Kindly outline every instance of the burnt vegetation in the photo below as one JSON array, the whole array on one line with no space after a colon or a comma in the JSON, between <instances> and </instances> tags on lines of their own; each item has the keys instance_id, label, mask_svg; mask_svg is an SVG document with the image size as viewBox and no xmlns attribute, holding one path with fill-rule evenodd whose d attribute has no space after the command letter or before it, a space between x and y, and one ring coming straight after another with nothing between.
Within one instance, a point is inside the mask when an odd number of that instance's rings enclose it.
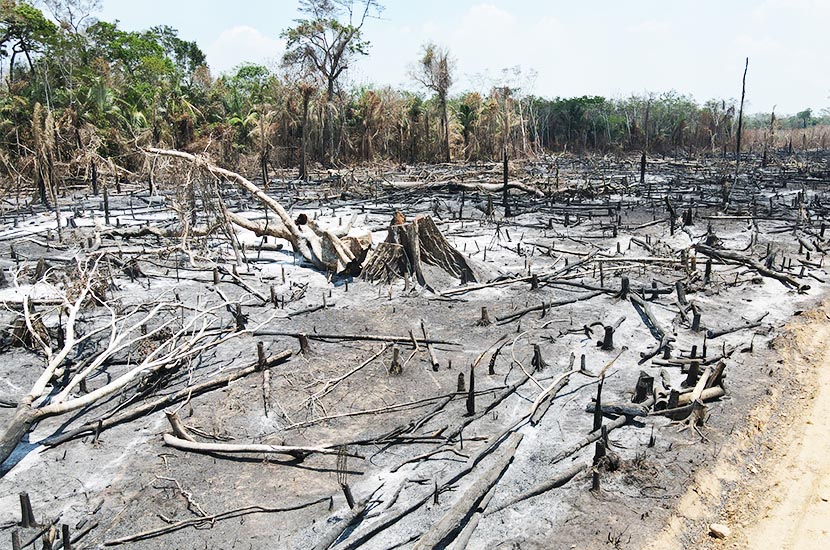
<instances>
[{"instance_id":1,"label":"burnt vegetation","mask_svg":"<svg viewBox=\"0 0 830 550\"><path fill-rule=\"evenodd\" d=\"M496 548L517 544L625 548L646 546L670 517L693 476L753 425L747 411L768 399L785 399L796 374L782 365L775 348L786 323L826 295L830 167L825 121L808 110L794 117L746 116L739 101L711 100L702 105L675 92L626 98L541 98L524 93L522 72L509 70L487 95L450 93L456 65L446 48L427 43L410 69L418 90L349 87L343 76L351 63L371 50L364 33L382 9L375 1L303 0L296 24L283 32L288 48L278 71L250 64L214 78L200 49L168 26L130 33L93 17L95 2L48 2L50 16L22 1L0 0L0 54L11 63L0 99L0 327L0 451L2 499L0 535L14 547L197 547L203 544L291 548Z\"/></svg>"}]
</instances>

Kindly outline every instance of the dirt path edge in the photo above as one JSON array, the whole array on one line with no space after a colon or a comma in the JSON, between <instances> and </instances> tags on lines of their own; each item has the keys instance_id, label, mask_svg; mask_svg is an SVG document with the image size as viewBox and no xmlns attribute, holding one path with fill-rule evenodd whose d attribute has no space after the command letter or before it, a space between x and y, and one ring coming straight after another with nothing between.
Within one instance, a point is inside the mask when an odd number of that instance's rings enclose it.
<instances>
[{"instance_id":1,"label":"dirt path edge","mask_svg":"<svg viewBox=\"0 0 830 550\"><path fill-rule=\"evenodd\" d=\"M767 547L783 548L792 545L802 547L797 539L809 534L796 532L803 518L785 516L808 513L796 504L810 495L792 493L824 489L822 485L794 488L785 478L796 470L813 469L798 462L804 458L801 448L817 444L810 440L813 414L830 406L830 380L830 299L821 305L794 318L772 343L779 356L777 364L772 365L777 381L767 388L766 395L733 429L728 444L717 450L710 464L701 466L668 521L651 548L662 550L685 548L757 548L760 540ZM726 524L732 532L726 539L716 539L709 535L710 523ZM782 521L788 522L790 532L781 532ZM830 454L823 458L830 463Z\"/></svg>"}]
</instances>

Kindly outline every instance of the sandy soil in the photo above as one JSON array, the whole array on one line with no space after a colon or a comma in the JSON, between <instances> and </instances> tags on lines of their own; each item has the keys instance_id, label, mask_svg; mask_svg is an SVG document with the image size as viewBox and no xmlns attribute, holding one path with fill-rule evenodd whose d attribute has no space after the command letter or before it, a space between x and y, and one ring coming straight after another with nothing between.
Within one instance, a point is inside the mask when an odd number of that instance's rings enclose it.
<instances>
[{"instance_id":1,"label":"sandy soil","mask_svg":"<svg viewBox=\"0 0 830 550\"><path fill-rule=\"evenodd\" d=\"M827 423L830 416L830 355L826 346L830 343L830 322L822 310L813 315L810 323L794 331L796 353L809 361L815 372L815 394L801 414L796 417L791 428L792 440L782 443L783 455L771 468L765 500L770 504L767 511L747 532L748 545L753 548L774 547L785 549L824 549L830 541L830 440Z\"/></svg>"}]
</instances>

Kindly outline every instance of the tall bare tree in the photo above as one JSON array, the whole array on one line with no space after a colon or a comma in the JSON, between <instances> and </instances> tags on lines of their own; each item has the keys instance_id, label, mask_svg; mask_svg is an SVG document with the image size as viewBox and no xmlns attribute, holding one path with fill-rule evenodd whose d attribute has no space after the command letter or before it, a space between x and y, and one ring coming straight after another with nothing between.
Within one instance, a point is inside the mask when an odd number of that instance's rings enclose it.
<instances>
[{"instance_id":1,"label":"tall bare tree","mask_svg":"<svg viewBox=\"0 0 830 550\"><path fill-rule=\"evenodd\" d=\"M315 92L315 88L312 84L305 82L301 82L298 87L302 100L302 116L301 139L301 154L299 178L304 181L308 179L307 164L307 159L308 149L307 142L309 130L308 126L309 114L309 107L310 101Z\"/></svg>"},{"instance_id":2,"label":"tall bare tree","mask_svg":"<svg viewBox=\"0 0 830 550\"><path fill-rule=\"evenodd\" d=\"M333 118L335 89L338 78L349 68L351 62L359 56L368 54L369 42L363 38L362 29L367 19L376 15L381 11L382 7L377 0L300 0L300 12L307 17L295 20L296 25L283 31L281 36L287 40L287 48L283 58L283 63L288 66L302 66L317 73L325 84L326 94L326 109L323 129L327 161L331 162L335 157L332 123Z\"/></svg>"},{"instance_id":3,"label":"tall bare tree","mask_svg":"<svg viewBox=\"0 0 830 550\"><path fill-rule=\"evenodd\" d=\"M412 77L423 86L436 94L440 116L443 158L445 162L450 162L451 158L449 142L448 99L449 90L453 82L452 72L454 68L454 62L450 55L449 50L430 42L423 46L421 57L417 65L411 72Z\"/></svg>"}]
</instances>

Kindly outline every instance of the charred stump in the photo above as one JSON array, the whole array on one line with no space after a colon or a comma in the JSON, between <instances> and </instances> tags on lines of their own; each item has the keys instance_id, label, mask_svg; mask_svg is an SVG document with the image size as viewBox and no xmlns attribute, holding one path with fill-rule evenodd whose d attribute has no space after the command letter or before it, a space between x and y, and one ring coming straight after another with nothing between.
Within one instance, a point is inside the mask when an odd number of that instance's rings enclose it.
<instances>
[{"instance_id":1,"label":"charred stump","mask_svg":"<svg viewBox=\"0 0 830 550\"><path fill-rule=\"evenodd\" d=\"M449 243L429 216L419 217L408 223L400 212L396 212L388 231L386 240L378 245L364 263L361 277L370 282L382 281L389 282L412 275L420 285L429 288L423 268L424 264L433 266L459 279L463 283L479 281L474 268L464 256Z\"/></svg>"}]
</instances>

